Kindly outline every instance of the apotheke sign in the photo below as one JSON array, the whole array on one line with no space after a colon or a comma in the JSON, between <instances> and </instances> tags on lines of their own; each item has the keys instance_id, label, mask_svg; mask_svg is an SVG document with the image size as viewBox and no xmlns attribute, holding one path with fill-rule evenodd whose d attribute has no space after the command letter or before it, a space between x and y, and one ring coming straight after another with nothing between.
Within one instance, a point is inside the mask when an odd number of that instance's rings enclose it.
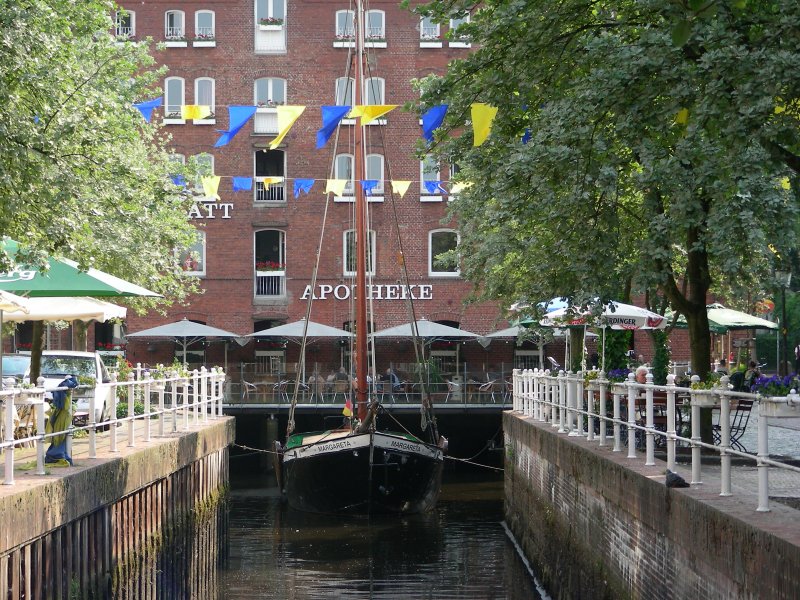
<instances>
[{"instance_id":1,"label":"apotheke sign","mask_svg":"<svg viewBox=\"0 0 800 600\"><path fill-rule=\"evenodd\" d=\"M428 284L412 284L407 286L398 284L374 284L369 286L369 299L376 300L433 300L432 285ZM337 285L319 284L313 297L314 300L324 300L330 298L337 300L348 300L351 296L355 286L342 284ZM311 286L307 284L301 299L307 300L312 291Z\"/></svg>"}]
</instances>

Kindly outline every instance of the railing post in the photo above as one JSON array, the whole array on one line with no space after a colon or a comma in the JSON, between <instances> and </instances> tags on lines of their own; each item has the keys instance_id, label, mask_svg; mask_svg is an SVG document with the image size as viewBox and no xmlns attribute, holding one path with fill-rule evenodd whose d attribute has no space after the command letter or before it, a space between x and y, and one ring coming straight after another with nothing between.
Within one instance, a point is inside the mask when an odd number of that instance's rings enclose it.
<instances>
[{"instance_id":1,"label":"railing post","mask_svg":"<svg viewBox=\"0 0 800 600\"><path fill-rule=\"evenodd\" d=\"M580 371L573 376L572 384L573 392L573 415L576 419L576 425L574 430L569 435L581 436L585 436L584 421L584 416L583 412L584 408L583 383L583 373Z\"/></svg>"},{"instance_id":2,"label":"railing post","mask_svg":"<svg viewBox=\"0 0 800 600\"><path fill-rule=\"evenodd\" d=\"M559 370L557 377L558 385L558 433L564 433L567 431L565 427L566 415L566 406L565 373L563 370Z\"/></svg>"},{"instance_id":3,"label":"railing post","mask_svg":"<svg viewBox=\"0 0 800 600\"><path fill-rule=\"evenodd\" d=\"M113 453L118 452L117 445L117 407L118 375L115 371L110 374L111 386L111 405L109 431L109 451Z\"/></svg>"},{"instance_id":4,"label":"railing post","mask_svg":"<svg viewBox=\"0 0 800 600\"><path fill-rule=\"evenodd\" d=\"M223 408L225 391L226 377L227 377L225 371L218 367L219 385L218 414L221 417L223 414Z\"/></svg>"},{"instance_id":5,"label":"railing post","mask_svg":"<svg viewBox=\"0 0 800 600\"><path fill-rule=\"evenodd\" d=\"M169 372L170 386L170 403L171 423L172 425L171 430L173 434L178 431L178 416L177 412L178 400L178 375L174 372Z\"/></svg>"},{"instance_id":6,"label":"railing post","mask_svg":"<svg viewBox=\"0 0 800 600\"><path fill-rule=\"evenodd\" d=\"M142 374L144 379L144 382L142 386L144 397L145 430L145 442L151 442L151 421L150 417L151 407L151 400L150 396L151 390L151 375L149 370L145 370Z\"/></svg>"},{"instance_id":7,"label":"railing post","mask_svg":"<svg viewBox=\"0 0 800 600\"><path fill-rule=\"evenodd\" d=\"M638 389L635 385L634 374L630 373L626 382L628 393L627 411L628 413L628 451L627 458L636 458L635 445L636 430L635 427L635 408L636 394L638 393Z\"/></svg>"},{"instance_id":8,"label":"railing post","mask_svg":"<svg viewBox=\"0 0 800 600\"><path fill-rule=\"evenodd\" d=\"M46 475L45 466L45 441L46 419L44 407L44 392L42 391L41 401L36 405L35 410L37 431L36 444L36 459L37 465L35 475Z\"/></svg>"},{"instance_id":9,"label":"railing post","mask_svg":"<svg viewBox=\"0 0 800 600\"><path fill-rule=\"evenodd\" d=\"M96 420L95 416L96 404L96 398L94 393L92 393L89 398L89 409L88 422L89 426L88 439L88 459L96 459Z\"/></svg>"},{"instance_id":10,"label":"railing post","mask_svg":"<svg viewBox=\"0 0 800 600\"><path fill-rule=\"evenodd\" d=\"M607 412L606 407L608 388L608 384L605 372L600 371L597 380L599 384L599 404L598 411L600 419L599 426L600 446L606 446L607 442Z\"/></svg>"},{"instance_id":11,"label":"railing post","mask_svg":"<svg viewBox=\"0 0 800 600\"><path fill-rule=\"evenodd\" d=\"M524 413L524 410L522 406L520 400L517 395L518 386L520 381L520 370L515 368L512 372L512 411L516 412L520 412Z\"/></svg>"},{"instance_id":12,"label":"railing post","mask_svg":"<svg viewBox=\"0 0 800 600\"><path fill-rule=\"evenodd\" d=\"M156 388L158 395L158 411L159 415L158 436L162 438L165 434L165 420L166 416L165 411L165 383L163 379L156 384Z\"/></svg>"},{"instance_id":13,"label":"railing post","mask_svg":"<svg viewBox=\"0 0 800 600\"><path fill-rule=\"evenodd\" d=\"M720 380L720 387L719 391L720 403L720 450L721 472L721 496L731 496L731 456L729 452L731 447L730 434L730 399L727 394L729 379L727 375L723 375Z\"/></svg>"},{"instance_id":14,"label":"railing post","mask_svg":"<svg viewBox=\"0 0 800 600\"><path fill-rule=\"evenodd\" d=\"M5 456L5 464L4 485L14 485L14 421L13 417L14 405L14 394L9 394L2 397L3 402L5 422L4 427L4 442L11 442L4 448Z\"/></svg>"},{"instance_id":15,"label":"railing post","mask_svg":"<svg viewBox=\"0 0 800 600\"><path fill-rule=\"evenodd\" d=\"M758 503L757 512L769 512L769 476L768 474L769 466L763 461L769 458L768 441L768 427L767 418L762 409L763 403L759 400L758 438L757 442L758 450L757 456L758 484Z\"/></svg>"},{"instance_id":16,"label":"railing post","mask_svg":"<svg viewBox=\"0 0 800 600\"><path fill-rule=\"evenodd\" d=\"M646 425L647 429L646 434L646 466L655 466L655 460L654 453L655 445L653 395L653 375L649 371L646 376L646 382L647 386L645 390L646 406Z\"/></svg>"},{"instance_id":17,"label":"railing post","mask_svg":"<svg viewBox=\"0 0 800 600\"><path fill-rule=\"evenodd\" d=\"M202 410L202 418L203 424L207 424L208 420L209 398L208 373L205 366L202 366L200 370L200 394L201 402L198 408Z\"/></svg>"},{"instance_id":18,"label":"railing post","mask_svg":"<svg viewBox=\"0 0 800 600\"><path fill-rule=\"evenodd\" d=\"M189 379L188 375L180 379L183 384L183 406L184 426L184 430L189 430L189 409L190 411L189 402Z\"/></svg>"},{"instance_id":19,"label":"railing post","mask_svg":"<svg viewBox=\"0 0 800 600\"><path fill-rule=\"evenodd\" d=\"M591 383L588 383L584 388L581 397L585 399L585 406L588 414L587 419L587 437L588 441L595 441L595 404L594 400L596 391ZM582 377L581 382L585 381Z\"/></svg>"},{"instance_id":20,"label":"railing post","mask_svg":"<svg viewBox=\"0 0 800 600\"><path fill-rule=\"evenodd\" d=\"M700 428L701 410L700 406L696 400L697 391L692 390L690 394L691 400L691 469L692 473L691 484L701 484L701 446L697 443L701 441ZM694 375L690 378L692 383L699 383L700 379L698 375Z\"/></svg>"},{"instance_id":21,"label":"railing post","mask_svg":"<svg viewBox=\"0 0 800 600\"><path fill-rule=\"evenodd\" d=\"M676 398L675 383L676 376L671 372L667 377L667 438L666 442L667 446L667 468L672 471L675 471L676 444L676 431L675 427L676 419L676 411L675 402Z\"/></svg>"},{"instance_id":22,"label":"railing post","mask_svg":"<svg viewBox=\"0 0 800 600\"><path fill-rule=\"evenodd\" d=\"M128 419L128 440L127 447L135 447L135 406L134 408L135 402L134 375L133 373L129 373L127 380L128 380L127 394L128 402L128 409L127 413Z\"/></svg>"},{"instance_id":23,"label":"railing post","mask_svg":"<svg viewBox=\"0 0 800 600\"><path fill-rule=\"evenodd\" d=\"M613 427L614 433L614 439L613 452L622 452L621 431L622 428L621 423L621 395L618 390L612 391L613 401L613 415L614 423Z\"/></svg>"},{"instance_id":24,"label":"railing post","mask_svg":"<svg viewBox=\"0 0 800 600\"><path fill-rule=\"evenodd\" d=\"M194 415L193 423L195 428L199 427L200 421L200 404L199 400L200 396L198 369L194 369L191 374L192 386L192 395L193 417Z\"/></svg>"}]
</instances>

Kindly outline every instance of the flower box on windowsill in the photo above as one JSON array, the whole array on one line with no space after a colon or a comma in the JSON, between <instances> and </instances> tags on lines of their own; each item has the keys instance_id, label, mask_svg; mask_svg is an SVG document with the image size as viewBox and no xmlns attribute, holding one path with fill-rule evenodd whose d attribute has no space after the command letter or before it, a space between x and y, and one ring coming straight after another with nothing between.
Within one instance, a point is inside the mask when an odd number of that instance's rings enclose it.
<instances>
[{"instance_id":1,"label":"flower box on windowsill","mask_svg":"<svg viewBox=\"0 0 800 600\"><path fill-rule=\"evenodd\" d=\"M164 43L167 48L183 48L188 47L188 42L184 39L167 39Z\"/></svg>"},{"instance_id":2,"label":"flower box on windowsill","mask_svg":"<svg viewBox=\"0 0 800 600\"><path fill-rule=\"evenodd\" d=\"M285 276L285 270L256 270L256 276Z\"/></svg>"},{"instance_id":3,"label":"flower box on windowsill","mask_svg":"<svg viewBox=\"0 0 800 600\"><path fill-rule=\"evenodd\" d=\"M264 31L279 31L283 29L283 24L259 24L258 26L259 30Z\"/></svg>"},{"instance_id":4,"label":"flower box on windowsill","mask_svg":"<svg viewBox=\"0 0 800 600\"><path fill-rule=\"evenodd\" d=\"M180 118L165 117L162 122L162 124L167 125L182 125L186 123L186 119Z\"/></svg>"},{"instance_id":5,"label":"flower box on windowsill","mask_svg":"<svg viewBox=\"0 0 800 600\"><path fill-rule=\"evenodd\" d=\"M196 125L215 125L216 121L214 117L209 118L197 120L193 120L193 124Z\"/></svg>"},{"instance_id":6,"label":"flower box on windowsill","mask_svg":"<svg viewBox=\"0 0 800 600\"><path fill-rule=\"evenodd\" d=\"M355 48L355 41L352 39L337 39L333 41L333 48Z\"/></svg>"},{"instance_id":7,"label":"flower box on windowsill","mask_svg":"<svg viewBox=\"0 0 800 600\"><path fill-rule=\"evenodd\" d=\"M419 47L422 48L442 48L443 44L441 40L420 40Z\"/></svg>"},{"instance_id":8,"label":"flower box on windowsill","mask_svg":"<svg viewBox=\"0 0 800 600\"><path fill-rule=\"evenodd\" d=\"M424 192L420 196L420 202L440 202L443 200L443 196L439 195L431 195Z\"/></svg>"},{"instance_id":9,"label":"flower box on windowsill","mask_svg":"<svg viewBox=\"0 0 800 600\"><path fill-rule=\"evenodd\" d=\"M450 41L449 43L449 47L454 48L470 48L472 44L468 41Z\"/></svg>"},{"instance_id":10,"label":"flower box on windowsill","mask_svg":"<svg viewBox=\"0 0 800 600\"><path fill-rule=\"evenodd\" d=\"M367 39L365 42L365 48L386 48L387 44L385 39L377 39L373 40Z\"/></svg>"},{"instance_id":11,"label":"flower box on windowsill","mask_svg":"<svg viewBox=\"0 0 800 600\"><path fill-rule=\"evenodd\" d=\"M212 39L211 40L207 39L201 39L199 40L193 40L192 45L194 47L216 47L216 40Z\"/></svg>"}]
</instances>

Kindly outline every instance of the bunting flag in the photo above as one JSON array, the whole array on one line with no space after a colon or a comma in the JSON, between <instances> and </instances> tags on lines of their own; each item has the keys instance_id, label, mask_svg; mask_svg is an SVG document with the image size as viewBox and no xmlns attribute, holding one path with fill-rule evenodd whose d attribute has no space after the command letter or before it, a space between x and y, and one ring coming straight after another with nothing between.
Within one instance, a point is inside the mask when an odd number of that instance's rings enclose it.
<instances>
[{"instance_id":1,"label":"bunting flag","mask_svg":"<svg viewBox=\"0 0 800 600\"><path fill-rule=\"evenodd\" d=\"M422 120L423 136L427 141L432 142L433 140L433 131L441 126L442 124L448 109L448 105L445 104L432 107L422 115Z\"/></svg>"},{"instance_id":2,"label":"bunting flag","mask_svg":"<svg viewBox=\"0 0 800 600\"><path fill-rule=\"evenodd\" d=\"M180 174L176 175L171 175L170 177L174 185L181 187L186 187L186 182L184 176Z\"/></svg>"},{"instance_id":3,"label":"bunting flag","mask_svg":"<svg viewBox=\"0 0 800 600\"><path fill-rule=\"evenodd\" d=\"M350 112L351 106L321 106L322 127L317 131L317 137L316 148L319 149L325 146L330 137L337 127L342 119Z\"/></svg>"},{"instance_id":4,"label":"bunting flag","mask_svg":"<svg viewBox=\"0 0 800 600\"><path fill-rule=\"evenodd\" d=\"M462 191L472 186L472 182L459 182L461 183L456 183L451 187L450 194L457 194Z\"/></svg>"},{"instance_id":5,"label":"bunting flag","mask_svg":"<svg viewBox=\"0 0 800 600\"><path fill-rule=\"evenodd\" d=\"M475 103L471 105L471 116L473 123L473 133L474 135L473 146L480 146L488 137L490 133L493 121L497 112L498 108L482 103Z\"/></svg>"},{"instance_id":6,"label":"bunting flag","mask_svg":"<svg viewBox=\"0 0 800 600\"><path fill-rule=\"evenodd\" d=\"M342 411L342 414L347 417L351 417L353 413L352 412L352 403L349 397L348 399L347 397L344 407Z\"/></svg>"},{"instance_id":7,"label":"bunting flag","mask_svg":"<svg viewBox=\"0 0 800 600\"><path fill-rule=\"evenodd\" d=\"M298 198L301 192L307 195L314 183L314 179L295 179L294 184L294 197Z\"/></svg>"},{"instance_id":8,"label":"bunting flag","mask_svg":"<svg viewBox=\"0 0 800 600\"><path fill-rule=\"evenodd\" d=\"M361 117L361 124L366 125L386 114L399 106L400 105L363 105L354 107L350 112L349 116L352 118Z\"/></svg>"},{"instance_id":9,"label":"bunting flag","mask_svg":"<svg viewBox=\"0 0 800 600\"><path fill-rule=\"evenodd\" d=\"M405 194L409 188L412 182L411 181L393 180L391 182L393 192L397 194L402 198Z\"/></svg>"},{"instance_id":10,"label":"bunting flag","mask_svg":"<svg viewBox=\"0 0 800 600\"><path fill-rule=\"evenodd\" d=\"M689 115L689 110L685 108L681 108L678 112L675 117L675 124L685 125L688 123Z\"/></svg>"},{"instance_id":11,"label":"bunting flag","mask_svg":"<svg viewBox=\"0 0 800 600\"><path fill-rule=\"evenodd\" d=\"M447 192L442 186L442 181L424 181L424 186L426 190L430 194L446 194Z\"/></svg>"},{"instance_id":12,"label":"bunting flag","mask_svg":"<svg viewBox=\"0 0 800 600\"><path fill-rule=\"evenodd\" d=\"M789 177L783 177L780 181L781 188L785 190L789 190L791 189L791 185Z\"/></svg>"},{"instance_id":13,"label":"bunting flag","mask_svg":"<svg viewBox=\"0 0 800 600\"><path fill-rule=\"evenodd\" d=\"M147 123L150 123L152 116L153 109L161 106L163 99L160 97L155 99L134 104L133 106L141 113Z\"/></svg>"},{"instance_id":14,"label":"bunting flag","mask_svg":"<svg viewBox=\"0 0 800 600\"><path fill-rule=\"evenodd\" d=\"M211 176L205 176L201 177L201 182L205 195L209 197L213 197L218 200L221 200L218 194L218 190L220 181L220 176Z\"/></svg>"},{"instance_id":15,"label":"bunting flag","mask_svg":"<svg viewBox=\"0 0 800 600\"><path fill-rule=\"evenodd\" d=\"M305 110L306 106L277 106L277 119L279 132L276 138L270 144L268 148L273 149L277 148L292 126Z\"/></svg>"},{"instance_id":16,"label":"bunting flag","mask_svg":"<svg viewBox=\"0 0 800 600\"><path fill-rule=\"evenodd\" d=\"M253 181L251 177L232 177L233 192L242 191L252 191Z\"/></svg>"},{"instance_id":17,"label":"bunting flag","mask_svg":"<svg viewBox=\"0 0 800 600\"><path fill-rule=\"evenodd\" d=\"M181 110L182 118L186 120L201 120L211 115L211 107L206 105L182 105Z\"/></svg>"},{"instance_id":18,"label":"bunting flag","mask_svg":"<svg viewBox=\"0 0 800 600\"><path fill-rule=\"evenodd\" d=\"M346 186L349 180L343 179L328 179L326 184L325 193L332 193L336 196L342 196Z\"/></svg>"},{"instance_id":19,"label":"bunting flag","mask_svg":"<svg viewBox=\"0 0 800 600\"><path fill-rule=\"evenodd\" d=\"M378 180L360 180L360 184L365 194L369 196L373 195L373 192L376 186L378 186Z\"/></svg>"},{"instance_id":20,"label":"bunting flag","mask_svg":"<svg viewBox=\"0 0 800 600\"><path fill-rule=\"evenodd\" d=\"M228 106L229 118L229 129L226 131L221 131L222 135L215 144L214 147L220 147L228 144L254 114L258 108L254 106Z\"/></svg>"},{"instance_id":21,"label":"bunting flag","mask_svg":"<svg viewBox=\"0 0 800 600\"><path fill-rule=\"evenodd\" d=\"M526 128L524 133L521 139L523 145L527 144L530 140L532 137L532 133L530 129L531 128Z\"/></svg>"},{"instance_id":22,"label":"bunting flag","mask_svg":"<svg viewBox=\"0 0 800 600\"><path fill-rule=\"evenodd\" d=\"M261 178L264 185L273 184L282 184L284 181L284 177L276 176L269 176Z\"/></svg>"}]
</instances>

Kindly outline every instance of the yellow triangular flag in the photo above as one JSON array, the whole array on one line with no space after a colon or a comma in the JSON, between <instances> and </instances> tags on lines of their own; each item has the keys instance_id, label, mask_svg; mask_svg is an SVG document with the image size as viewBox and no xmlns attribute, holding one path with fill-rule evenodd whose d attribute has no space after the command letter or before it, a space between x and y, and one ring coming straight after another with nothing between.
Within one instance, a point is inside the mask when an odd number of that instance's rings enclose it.
<instances>
[{"instance_id":1,"label":"yellow triangular flag","mask_svg":"<svg viewBox=\"0 0 800 600\"><path fill-rule=\"evenodd\" d=\"M397 107L399 105L365 105L357 108L361 108L361 124L366 125L370 123L374 120L386 114Z\"/></svg>"},{"instance_id":2,"label":"yellow triangular flag","mask_svg":"<svg viewBox=\"0 0 800 600\"><path fill-rule=\"evenodd\" d=\"M211 111L210 106L204 105L183 105L181 110L183 119L200 120L210 115Z\"/></svg>"},{"instance_id":3,"label":"yellow triangular flag","mask_svg":"<svg viewBox=\"0 0 800 600\"><path fill-rule=\"evenodd\" d=\"M392 180L391 183L393 192L398 194L402 198L410 187L411 181L402 181Z\"/></svg>"},{"instance_id":4,"label":"yellow triangular flag","mask_svg":"<svg viewBox=\"0 0 800 600\"><path fill-rule=\"evenodd\" d=\"M689 113L689 109L683 108L678 111L675 118L675 121L677 124L684 125L688 123Z\"/></svg>"},{"instance_id":5,"label":"yellow triangular flag","mask_svg":"<svg viewBox=\"0 0 800 600\"><path fill-rule=\"evenodd\" d=\"M780 180L780 184L783 190L789 190L791 189L791 185L790 180L788 177L784 177Z\"/></svg>"},{"instance_id":6,"label":"yellow triangular flag","mask_svg":"<svg viewBox=\"0 0 800 600\"><path fill-rule=\"evenodd\" d=\"M197 116L194 117L195 120L201 120L206 118L211 115L211 107L207 105L197 105Z\"/></svg>"},{"instance_id":7,"label":"yellow triangular flag","mask_svg":"<svg viewBox=\"0 0 800 600\"><path fill-rule=\"evenodd\" d=\"M275 184L280 184L284 182L284 178L283 177L275 176L272 176L268 177L263 177L262 182L264 185Z\"/></svg>"},{"instance_id":8,"label":"yellow triangular flag","mask_svg":"<svg viewBox=\"0 0 800 600\"><path fill-rule=\"evenodd\" d=\"M471 106L471 115L473 123L474 137L473 146L480 146L488 137L490 133L492 124L497 112L498 108L482 103L473 103Z\"/></svg>"},{"instance_id":9,"label":"yellow triangular flag","mask_svg":"<svg viewBox=\"0 0 800 600\"><path fill-rule=\"evenodd\" d=\"M353 106L345 118L352 119L360 117L364 114L364 110L365 106L363 105L357 105Z\"/></svg>"},{"instance_id":10,"label":"yellow triangular flag","mask_svg":"<svg viewBox=\"0 0 800 600\"><path fill-rule=\"evenodd\" d=\"M218 189L220 181L220 176L201 176L201 181L205 195L208 197L212 197L220 200L218 193Z\"/></svg>"},{"instance_id":11,"label":"yellow triangular flag","mask_svg":"<svg viewBox=\"0 0 800 600\"><path fill-rule=\"evenodd\" d=\"M328 179L326 186L325 193L332 193L336 196L342 196L346 186L349 180L343 179Z\"/></svg>"},{"instance_id":12,"label":"yellow triangular flag","mask_svg":"<svg viewBox=\"0 0 800 600\"><path fill-rule=\"evenodd\" d=\"M296 121L302 114L306 107L304 106L277 106L277 121L279 132L276 138L270 144L270 149L276 149L280 143Z\"/></svg>"},{"instance_id":13,"label":"yellow triangular flag","mask_svg":"<svg viewBox=\"0 0 800 600\"><path fill-rule=\"evenodd\" d=\"M467 188L472 186L474 184L471 182L462 182L458 183L454 183L450 191L451 195L457 194Z\"/></svg>"}]
</instances>

